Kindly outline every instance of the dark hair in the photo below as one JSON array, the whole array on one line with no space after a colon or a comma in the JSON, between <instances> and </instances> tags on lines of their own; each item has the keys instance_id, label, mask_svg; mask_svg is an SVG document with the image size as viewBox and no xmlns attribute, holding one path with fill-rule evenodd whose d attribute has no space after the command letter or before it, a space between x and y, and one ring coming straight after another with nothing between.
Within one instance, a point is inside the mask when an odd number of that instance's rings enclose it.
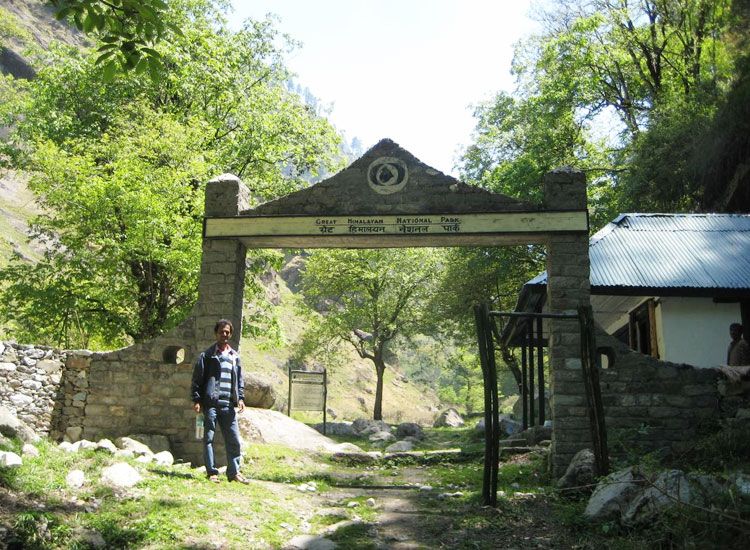
<instances>
[{"instance_id":1,"label":"dark hair","mask_svg":"<svg viewBox=\"0 0 750 550\"><path fill-rule=\"evenodd\" d=\"M234 333L233 325L231 321L227 319L221 319L216 322L216 323L214 327L214 334L218 333L221 328L225 326L228 326L230 330L230 334Z\"/></svg>"}]
</instances>

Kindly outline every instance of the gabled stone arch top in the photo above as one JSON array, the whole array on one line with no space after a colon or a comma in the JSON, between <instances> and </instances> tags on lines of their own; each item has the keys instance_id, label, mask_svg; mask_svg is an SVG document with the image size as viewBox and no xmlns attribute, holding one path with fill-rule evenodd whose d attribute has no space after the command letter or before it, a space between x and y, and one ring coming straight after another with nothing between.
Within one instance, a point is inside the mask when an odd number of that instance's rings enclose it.
<instances>
[{"instance_id":1,"label":"gabled stone arch top","mask_svg":"<svg viewBox=\"0 0 750 550\"><path fill-rule=\"evenodd\" d=\"M554 208L548 209L463 183L426 165L391 140L384 139L344 170L320 183L230 217L206 217L203 237L240 239L247 247L390 247L483 245L543 242L548 233L589 231L586 209Z\"/></svg>"}]
</instances>

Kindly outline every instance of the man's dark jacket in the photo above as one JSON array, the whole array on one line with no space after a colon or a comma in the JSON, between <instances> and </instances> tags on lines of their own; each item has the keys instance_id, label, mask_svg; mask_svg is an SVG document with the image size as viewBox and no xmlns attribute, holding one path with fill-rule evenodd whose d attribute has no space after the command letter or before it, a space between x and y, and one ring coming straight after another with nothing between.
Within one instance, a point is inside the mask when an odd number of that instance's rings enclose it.
<instances>
[{"instance_id":1,"label":"man's dark jacket","mask_svg":"<svg viewBox=\"0 0 750 550\"><path fill-rule=\"evenodd\" d=\"M200 354L195 364L192 377L191 391L192 401L207 406L217 406L219 397L219 388L221 376L221 366L216 350L216 344L214 344ZM239 354L230 347L231 355L234 359L232 373L230 402L233 407L238 406L239 402L244 399L244 384Z\"/></svg>"}]
</instances>

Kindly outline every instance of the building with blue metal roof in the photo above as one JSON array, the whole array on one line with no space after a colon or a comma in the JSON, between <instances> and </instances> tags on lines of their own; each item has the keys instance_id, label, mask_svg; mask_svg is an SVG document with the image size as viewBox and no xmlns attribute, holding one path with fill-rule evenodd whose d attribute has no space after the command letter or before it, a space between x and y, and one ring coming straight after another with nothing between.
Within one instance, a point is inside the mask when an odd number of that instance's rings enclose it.
<instances>
[{"instance_id":1,"label":"building with blue metal roof","mask_svg":"<svg viewBox=\"0 0 750 550\"><path fill-rule=\"evenodd\" d=\"M750 337L750 214L672 214L623 213L589 239L591 300L596 321L607 331L639 351L667 361L703 366L715 366L726 362L726 351L729 340L728 327L732 322L742 322L746 337ZM546 273L542 273L525 284L519 296L516 311L542 311L546 300ZM524 319L506 326L502 338L510 345L517 345L527 330Z\"/></svg>"}]
</instances>

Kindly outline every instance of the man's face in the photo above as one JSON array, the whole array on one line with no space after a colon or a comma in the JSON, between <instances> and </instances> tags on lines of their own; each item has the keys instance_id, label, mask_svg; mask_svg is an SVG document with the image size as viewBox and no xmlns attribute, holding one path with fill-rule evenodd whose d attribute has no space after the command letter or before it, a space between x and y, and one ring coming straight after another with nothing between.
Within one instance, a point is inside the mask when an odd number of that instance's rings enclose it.
<instances>
[{"instance_id":1,"label":"man's face","mask_svg":"<svg viewBox=\"0 0 750 550\"><path fill-rule=\"evenodd\" d=\"M730 335L733 341L739 339L742 334L742 327L740 326L732 325L734 326L730 326Z\"/></svg>"},{"instance_id":2,"label":"man's face","mask_svg":"<svg viewBox=\"0 0 750 550\"><path fill-rule=\"evenodd\" d=\"M228 343L230 338L232 334L230 327L228 325L224 325L219 327L216 333L216 339L218 344L224 345Z\"/></svg>"}]
</instances>

